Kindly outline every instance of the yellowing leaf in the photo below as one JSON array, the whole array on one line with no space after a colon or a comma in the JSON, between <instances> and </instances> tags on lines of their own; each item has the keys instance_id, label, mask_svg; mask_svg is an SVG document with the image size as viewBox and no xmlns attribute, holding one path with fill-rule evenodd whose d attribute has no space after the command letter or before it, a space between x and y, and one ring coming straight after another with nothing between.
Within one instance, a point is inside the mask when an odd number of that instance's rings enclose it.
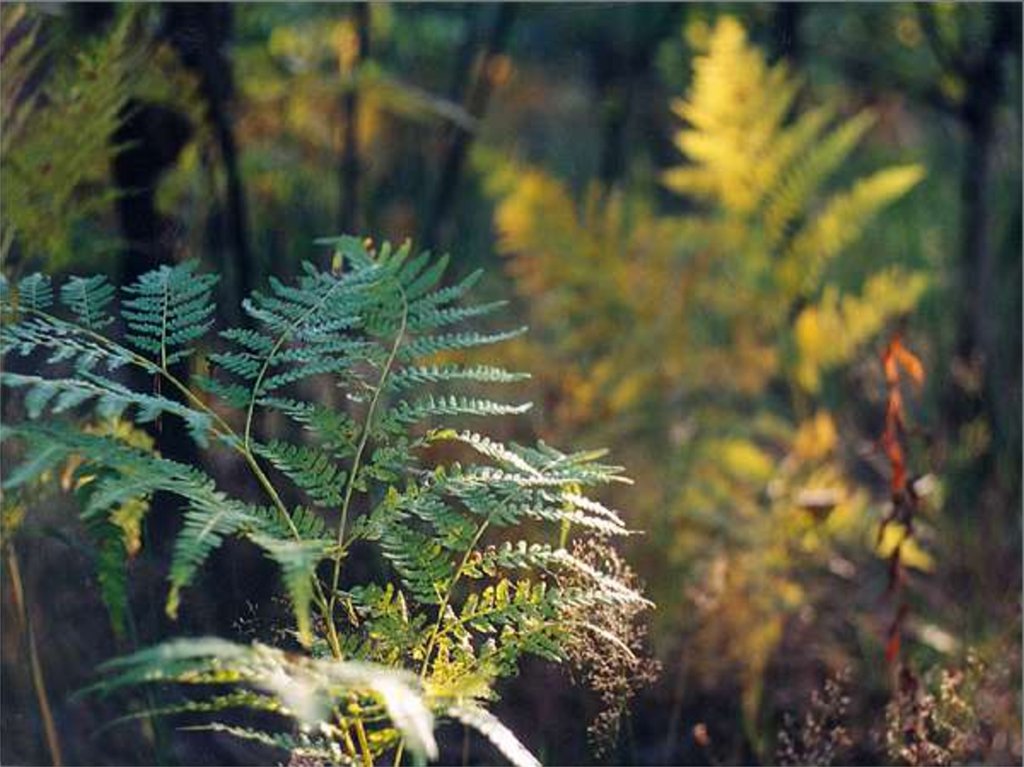
<instances>
[{"instance_id":1,"label":"yellowing leaf","mask_svg":"<svg viewBox=\"0 0 1024 767\"><path fill-rule=\"evenodd\" d=\"M816 413L814 417L802 423L799 427L793 441L793 451L800 458L806 460L814 460L825 456L833 449L837 441L837 432L833 419L827 411L821 410Z\"/></svg>"},{"instance_id":2,"label":"yellowing leaf","mask_svg":"<svg viewBox=\"0 0 1024 767\"><path fill-rule=\"evenodd\" d=\"M876 551L879 557L886 559L892 555L897 546L900 546L900 559L903 565L925 572L933 572L935 564L931 555L922 548L913 537L906 537L906 528L896 523L891 523L886 526Z\"/></svg>"},{"instance_id":3,"label":"yellowing leaf","mask_svg":"<svg viewBox=\"0 0 1024 767\"><path fill-rule=\"evenodd\" d=\"M770 456L754 444L745 440L736 439L721 441L717 447L718 454L723 465L732 473L738 477L759 482L767 482L771 477L774 471L774 463Z\"/></svg>"}]
</instances>

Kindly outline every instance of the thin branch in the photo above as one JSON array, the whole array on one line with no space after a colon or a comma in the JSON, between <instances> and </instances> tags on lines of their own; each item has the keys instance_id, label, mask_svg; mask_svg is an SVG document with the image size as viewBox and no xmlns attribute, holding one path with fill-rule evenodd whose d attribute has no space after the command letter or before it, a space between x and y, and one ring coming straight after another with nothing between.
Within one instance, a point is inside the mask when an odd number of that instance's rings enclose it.
<instances>
[{"instance_id":1,"label":"thin branch","mask_svg":"<svg viewBox=\"0 0 1024 767\"><path fill-rule=\"evenodd\" d=\"M46 741L54 767L60 767L63 762L60 744L47 693L43 671L40 660L23 587L18 560L12 542L5 545L5 551L15 604L15 609L20 620L28 649L30 670L33 688L35 692L43 724Z\"/></svg>"}]
</instances>

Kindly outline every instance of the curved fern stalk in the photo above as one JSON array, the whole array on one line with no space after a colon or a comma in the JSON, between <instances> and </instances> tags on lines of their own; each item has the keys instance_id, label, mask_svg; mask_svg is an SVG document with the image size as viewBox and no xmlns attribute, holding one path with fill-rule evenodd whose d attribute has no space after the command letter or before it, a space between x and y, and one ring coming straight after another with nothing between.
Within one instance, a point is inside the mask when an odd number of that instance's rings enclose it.
<instances>
[{"instance_id":1,"label":"curved fern stalk","mask_svg":"<svg viewBox=\"0 0 1024 767\"><path fill-rule=\"evenodd\" d=\"M339 551L335 556L331 581L331 600L328 607L332 612L336 601L343 557L343 546L349 509L362 458L371 433L373 421L380 398L405 335L408 319L408 302L405 292L400 290L402 305L400 322L391 349L372 394L346 485L337 532L337 544Z\"/></svg>"}]
</instances>

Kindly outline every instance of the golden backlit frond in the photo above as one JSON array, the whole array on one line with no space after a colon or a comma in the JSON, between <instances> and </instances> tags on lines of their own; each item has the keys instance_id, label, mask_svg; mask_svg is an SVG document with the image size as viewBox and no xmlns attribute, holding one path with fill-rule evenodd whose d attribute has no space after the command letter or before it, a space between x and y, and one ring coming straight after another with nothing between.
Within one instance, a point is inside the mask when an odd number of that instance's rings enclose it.
<instances>
[{"instance_id":1,"label":"golden backlit frond","mask_svg":"<svg viewBox=\"0 0 1024 767\"><path fill-rule=\"evenodd\" d=\"M794 373L797 381L806 391L815 392L819 389L822 373L851 359L862 345L878 334L891 319L910 310L915 306L928 285L928 278L921 272L908 273L894 269L880 272L870 277L859 295L842 295L833 287L826 287L823 295L817 303L804 309L797 318L794 329L797 352L797 361Z\"/></svg>"},{"instance_id":2,"label":"golden backlit frond","mask_svg":"<svg viewBox=\"0 0 1024 767\"><path fill-rule=\"evenodd\" d=\"M773 156L782 125L799 89L799 81L790 75L784 63L769 67L760 51L749 45L743 27L732 17L724 17L711 34L707 53L696 60L694 66L694 81L689 98L675 102L673 109L689 126L676 134L675 144L692 164L669 171L665 183L674 190L706 202L718 204L735 213L749 212L759 204L764 190L770 186L779 170L779 163Z\"/></svg>"}]
</instances>

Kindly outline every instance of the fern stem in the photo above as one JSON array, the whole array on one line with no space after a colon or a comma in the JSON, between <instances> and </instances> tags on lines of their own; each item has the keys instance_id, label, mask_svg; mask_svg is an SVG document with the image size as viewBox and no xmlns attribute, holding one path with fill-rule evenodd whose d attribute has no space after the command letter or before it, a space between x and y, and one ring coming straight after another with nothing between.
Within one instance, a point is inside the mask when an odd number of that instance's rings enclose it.
<instances>
[{"instance_id":1,"label":"fern stem","mask_svg":"<svg viewBox=\"0 0 1024 767\"><path fill-rule=\"evenodd\" d=\"M346 717L342 716L339 709L335 707L334 713L338 721L340 728L342 744L346 754L354 764L356 757L356 746L352 739L349 729L348 721Z\"/></svg>"},{"instance_id":2,"label":"fern stem","mask_svg":"<svg viewBox=\"0 0 1024 767\"><path fill-rule=\"evenodd\" d=\"M400 285L398 289L402 300L402 312L400 325L368 407L358 445L354 455L351 469L347 479L345 493L342 504L337 534L337 552L334 556L334 562L329 605L331 616L329 620L333 625L333 609L336 603L338 585L340 581L341 564L344 558L345 551L343 547L348 514L360 465L372 428L373 420L377 406L407 329L408 315L408 302L404 291Z\"/></svg>"},{"instance_id":3,"label":"fern stem","mask_svg":"<svg viewBox=\"0 0 1024 767\"><path fill-rule=\"evenodd\" d=\"M484 519L469 545L448 587L439 607L437 620L428 642L419 676L421 680L424 679L429 665L429 661L437 640L444 632L442 628L443 618L456 584L460 578L464 569L481 538L489 525L489 520ZM404 750L404 737L397 746L395 758L393 763L394 767L400 766Z\"/></svg>"},{"instance_id":4,"label":"fern stem","mask_svg":"<svg viewBox=\"0 0 1024 767\"><path fill-rule=\"evenodd\" d=\"M168 279L164 285L164 299L162 303L161 322L160 365L162 370L166 371L168 369L167 350L167 342L166 344L168 315L170 300L170 280Z\"/></svg>"},{"instance_id":5,"label":"fern stem","mask_svg":"<svg viewBox=\"0 0 1024 767\"><path fill-rule=\"evenodd\" d=\"M374 763L364 726L360 718L356 717L353 725L356 732L357 738L360 748L363 761L364 767L373 767Z\"/></svg>"},{"instance_id":6,"label":"fern stem","mask_svg":"<svg viewBox=\"0 0 1024 767\"><path fill-rule=\"evenodd\" d=\"M425 677L431 654L436 644L437 639L442 633L442 625L445 612L450 602L455 586L459 580L471 556L484 533L489 525L489 520L485 519L481 524L469 545L454 575L446 590L445 594L439 607L437 620L428 643L419 675L421 680Z\"/></svg>"},{"instance_id":7,"label":"fern stem","mask_svg":"<svg viewBox=\"0 0 1024 767\"><path fill-rule=\"evenodd\" d=\"M295 330L303 324L308 319L322 309L337 288L342 285L342 281L338 280L324 294L318 302L312 306L292 323L288 327L279 337L264 360L259 373L253 386L247 410L244 432L244 444L247 451L250 447L251 439L251 430L258 393L270 365L277 353Z\"/></svg>"},{"instance_id":8,"label":"fern stem","mask_svg":"<svg viewBox=\"0 0 1024 767\"><path fill-rule=\"evenodd\" d=\"M18 561L13 544L9 543L4 547L15 600L16 611L21 620L23 631L28 649L31 677L43 725L46 741L54 767L60 767L63 762L60 744L50 706L41 664L22 583Z\"/></svg>"}]
</instances>

